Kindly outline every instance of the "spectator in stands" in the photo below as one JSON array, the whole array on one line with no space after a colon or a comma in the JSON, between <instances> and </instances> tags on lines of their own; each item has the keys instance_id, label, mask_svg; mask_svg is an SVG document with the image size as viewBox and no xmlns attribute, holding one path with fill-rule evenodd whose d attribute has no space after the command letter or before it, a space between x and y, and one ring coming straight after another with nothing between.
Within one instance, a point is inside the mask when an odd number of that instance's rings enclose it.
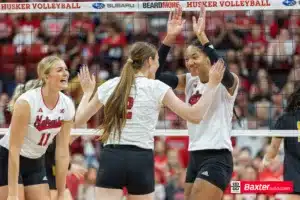
<instances>
[{"instance_id":1,"label":"spectator in stands","mask_svg":"<svg viewBox=\"0 0 300 200\"><path fill-rule=\"evenodd\" d=\"M218 49L220 51L226 51L230 49L235 49L233 50L241 49L243 46L243 42L244 36L242 32L237 28L236 27L234 22L235 20L233 16L226 16L225 19L225 24L223 24L220 26L218 26L218 30L216 32L215 38L211 40L216 49Z\"/></svg>"},{"instance_id":2,"label":"spectator in stands","mask_svg":"<svg viewBox=\"0 0 300 200\"><path fill-rule=\"evenodd\" d=\"M29 27L38 38L37 42L43 45L43 49L49 49L47 53L56 53L61 55L69 65L72 85L69 91L75 102L80 100L81 89L76 86L78 68L80 64L89 63L92 69L96 65L96 74L99 74L99 84L119 74L120 68L120 60L127 56L127 51L132 43L136 41L145 40L158 46L161 37L165 35L161 29L167 22L167 17L164 12L159 15L151 13L114 13L110 14L101 12L94 15L86 13L78 14L73 13L61 14L0 14L0 42L1 46L0 77L3 87L0 91L0 128L6 128L10 121L10 113L2 105L9 98L5 92L23 79L25 70L28 76L34 75L31 69L36 67L35 61L29 61L29 57L25 57L20 48L16 49L12 44L20 28ZM210 12L207 21L207 29L212 37L212 42L220 42L217 46L227 52L225 56L231 71L239 74L240 86L235 108L241 120L242 128L234 118L233 129L248 129L259 130L263 128L270 128L269 124L273 123L285 104L286 98L299 86L300 78L300 57L299 10L280 11L254 11L249 12L239 11L232 11L224 13L218 11ZM107 26L112 20L121 25L120 32L126 39L125 45L118 45L123 53L118 61L113 63L111 59L107 59L109 66L104 66L102 60L85 60L86 56L91 57L103 57L104 53L99 52L110 31ZM240 150L245 147L251 148L250 161L256 169L260 165L262 158L261 154L267 143L267 138L261 137L251 137L239 136L236 141L236 146L233 151L235 155L235 168L241 168L242 158L248 157L247 153ZM178 37L175 47L170 51L166 64L166 69L179 75L185 73L185 69L180 68L184 63L182 51L185 43ZM161 109L158 128L162 129L185 128L186 122L166 109ZM274 163L274 169L268 169L264 172L259 174L260 180L280 180L282 175L280 159ZM159 137L161 144L156 147L157 154L162 146L173 149L182 148L183 153L186 149L181 141L173 142L178 137ZM185 12L186 25L181 37L186 41L190 41L194 36L191 17L194 12ZM80 138L71 146L71 153L79 155L84 163L84 141ZM286 44L293 47L282 53L288 55L273 54L269 56L268 49L276 52L275 45L285 38ZM77 185L84 181L70 175L67 182L75 200L77 195ZM242 197L231 195L224 195L223 200L238 200ZM234 172L232 180L242 180L246 177ZM95 128L99 118L95 117L89 124L90 128ZM280 69L276 75L267 63L269 57L271 66ZM266 101L261 102L258 96L268 97ZM278 89L272 91L272 84L276 85ZM175 92L184 100L184 94ZM183 157L179 150L179 161ZM10 71L5 71L8 63ZM175 174L170 174L169 178L174 178ZM226 26L224 26L224 14L226 19ZM94 145L96 152L100 148ZM167 158L163 162L168 165ZM228 42L221 44L227 38ZM118 51L112 51L115 56ZM17 75L13 72L20 71ZM163 158L167 157L167 151ZM287 68L285 72L281 70ZM253 102L253 97L257 98Z\"/></svg>"},{"instance_id":3,"label":"spectator in stands","mask_svg":"<svg viewBox=\"0 0 300 200\"><path fill-rule=\"evenodd\" d=\"M268 48L267 57L268 64L273 68L288 68L292 60L290 58L295 51L295 47L290 37L289 32L287 29L280 29L279 33L273 41L270 41Z\"/></svg>"},{"instance_id":4,"label":"spectator in stands","mask_svg":"<svg viewBox=\"0 0 300 200\"><path fill-rule=\"evenodd\" d=\"M14 25L13 20L12 20L10 15L2 13L0 15L0 44L7 44L11 43L13 37Z\"/></svg>"},{"instance_id":5,"label":"spectator in stands","mask_svg":"<svg viewBox=\"0 0 300 200\"><path fill-rule=\"evenodd\" d=\"M95 200L95 186L97 173L97 169L93 167L90 167L88 170L88 171L85 176L85 180L84 183L79 185L78 189L78 193L77 200Z\"/></svg>"},{"instance_id":6,"label":"spectator in stands","mask_svg":"<svg viewBox=\"0 0 300 200\"><path fill-rule=\"evenodd\" d=\"M4 89L10 97L11 97L15 89L18 84L24 84L26 81L28 77L27 76L27 72L26 68L22 65L19 65L15 67L14 72L14 79L12 80L6 80L5 82Z\"/></svg>"}]
</instances>

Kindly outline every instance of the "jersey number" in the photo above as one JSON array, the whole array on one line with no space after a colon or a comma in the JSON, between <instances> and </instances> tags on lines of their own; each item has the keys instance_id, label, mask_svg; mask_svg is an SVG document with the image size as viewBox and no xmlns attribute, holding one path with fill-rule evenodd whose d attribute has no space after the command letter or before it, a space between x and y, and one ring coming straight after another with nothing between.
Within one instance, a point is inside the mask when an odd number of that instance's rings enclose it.
<instances>
[{"instance_id":1,"label":"jersey number","mask_svg":"<svg viewBox=\"0 0 300 200\"><path fill-rule=\"evenodd\" d=\"M132 109L134 103L134 99L132 97L128 97L127 109L130 110ZM132 112L128 111L127 114L126 119L132 119Z\"/></svg>"},{"instance_id":2,"label":"jersey number","mask_svg":"<svg viewBox=\"0 0 300 200\"><path fill-rule=\"evenodd\" d=\"M41 137L40 142L37 144L41 146L46 146L48 142L50 135L50 133L43 133Z\"/></svg>"}]
</instances>

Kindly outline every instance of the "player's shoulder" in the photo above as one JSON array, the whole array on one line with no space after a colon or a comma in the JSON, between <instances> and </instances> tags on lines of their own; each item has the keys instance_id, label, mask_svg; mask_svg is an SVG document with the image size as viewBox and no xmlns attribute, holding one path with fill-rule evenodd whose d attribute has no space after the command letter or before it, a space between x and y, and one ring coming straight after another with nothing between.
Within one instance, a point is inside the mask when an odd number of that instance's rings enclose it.
<instances>
[{"instance_id":1,"label":"player's shoulder","mask_svg":"<svg viewBox=\"0 0 300 200\"><path fill-rule=\"evenodd\" d=\"M27 91L20 95L18 99L21 100L21 99L33 101L35 98L36 100L38 96L41 96L40 88L33 88L35 89L31 89Z\"/></svg>"},{"instance_id":2,"label":"player's shoulder","mask_svg":"<svg viewBox=\"0 0 300 200\"><path fill-rule=\"evenodd\" d=\"M62 103L67 106L73 106L74 104L74 103L71 97L70 97L62 92L59 92L59 96L60 94L59 98L60 98Z\"/></svg>"},{"instance_id":3,"label":"player's shoulder","mask_svg":"<svg viewBox=\"0 0 300 200\"><path fill-rule=\"evenodd\" d=\"M156 89L162 87L164 87L166 84L165 83L161 81L156 79L151 79L145 78L141 80L145 83L143 84L153 89L155 88Z\"/></svg>"},{"instance_id":4,"label":"player's shoulder","mask_svg":"<svg viewBox=\"0 0 300 200\"><path fill-rule=\"evenodd\" d=\"M112 78L102 83L102 84L97 87L99 88L107 88L116 86L120 80L120 77L116 77Z\"/></svg>"}]
</instances>

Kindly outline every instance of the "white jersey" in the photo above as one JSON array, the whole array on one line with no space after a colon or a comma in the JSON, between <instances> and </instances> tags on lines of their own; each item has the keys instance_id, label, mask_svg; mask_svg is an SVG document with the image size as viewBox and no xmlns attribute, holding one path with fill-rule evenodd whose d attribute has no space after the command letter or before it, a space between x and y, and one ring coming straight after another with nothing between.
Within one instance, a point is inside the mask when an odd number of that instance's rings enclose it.
<instances>
[{"instance_id":1,"label":"white jersey","mask_svg":"<svg viewBox=\"0 0 300 200\"><path fill-rule=\"evenodd\" d=\"M58 101L55 108L51 110L45 106L43 99L41 91L41 87L34 89L30 90L21 95L17 100L18 101L23 100L27 101L30 106L30 120L26 134L21 149L20 155L28 158L35 159L41 157L46 151L48 147L52 142L54 137L58 134L61 128L62 121L66 121L73 120L75 113L75 109L74 104L70 98L64 94L60 92ZM5 135L0 141L0 145L8 149L9 147L10 127Z\"/></svg>"},{"instance_id":2,"label":"white jersey","mask_svg":"<svg viewBox=\"0 0 300 200\"><path fill-rule=\"evenodd\" d=\"M163 98L170 87L164 83L158 80L154 80L143 77L138 77L135 79L136 83L136 87L132 86L129 99L128 105L127 118L125 126L122 131L120 141L117 135L114 139L111 134L106 144L112 144L133 145L137 146L141 148L150 149L154 149L154 137L155 129L158 119L158 117L162 103ZM105 105L108 99L111 95L119 82L120 78L116 76L116 78L109 80L100 86L98 88L98 97L101 103Z\"/></svg>"},{"instance_id":3,"label":"white jersey","mask_svg":"<svg viewBox=\"0 0 300 200\"><path fill-rule=\"evenodd\" d=\"M203 120L198 124L187 123L188 128L189 140L189 151L203 150L210 149L227 149L232 151L231 135L232 127L232 121L234 102L236 98L238 89L238 84L232 96L228 93L226 88L222 84L217 90L217 92L210 109L209 119ZM198 76L193 78L189 72L186 76L186 87L185 91L186 95L186 103L189 103L191 105L195 104L200 98L207 86L207 84L202 84Z\"/></svg>"}]
</instances>

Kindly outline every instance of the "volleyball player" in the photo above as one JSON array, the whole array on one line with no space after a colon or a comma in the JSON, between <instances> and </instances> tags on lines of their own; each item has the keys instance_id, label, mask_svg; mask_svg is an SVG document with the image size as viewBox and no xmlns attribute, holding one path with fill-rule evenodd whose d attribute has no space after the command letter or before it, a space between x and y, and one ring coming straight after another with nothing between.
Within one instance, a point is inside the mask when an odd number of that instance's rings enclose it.
<instances>
[{"instance_id":1,"label":"volleyball player","mask_svg":"<svg viewBox=\"0 0 300 200\"><path fill-rule=\"evenodd\" d=\"M300 173L299 169L300 151L300 145L298 137L284 137L284 131L283 133L283 137L272 137L271 143L267 150L263 160L262 166L260 170L261 171L266 167L270 166L277 155L281 144L282 140L284 140L284 181L292 181L294 188L294 192L288 195L288 200L300 200ZM285 110L285 112L276 122L274 129L279 130L300 130L300 88L290 95L288 100L288 104Z\"/></svg>"},{"instance_id":2,"label":"volleyball player","mask_svg":"<svg viewBox=\"0 0 300 200\"><path fill-rule=\"evenodd\" d=\"M65 189L66 178L69 162L69 141L70 133L75 112L75 108L71 99L59 91L68 88L68 83L69 73L66 64L59 57L53 56L49 56L42 59L38 64L37 71L39 79L17 87L10 103L10 107L13 113L11 122L8 133L0 140L0 199L6 199L13 200L17 199L24 185L25 199L28 200L50 199L49 190L45 169L43 156L55 136L57 137L56 160L56 175L58 194L58 199L62 200ZM24 196L19 198L23 200Z\"/></svg>"},{"instance_id":3,"label":"volleyball player","mask_svg":"<svg viewBox=\"0 0 300 200\"><path fill-rule=\"evenodd\" d=\"M147 79L150 75L155 73L158 67L158 56L157 51L154 46L144 42L136 42L131 48L128 59L122 71L121 76L107 81L98 88L96 95L91 99L95 85L95 80L94 76L90 77L87 67L82 68L79 77L84 94L78 107L75 119L75 123L79 126L87 121L105 104L104 111L105 116L102 124L100 127L103 132L101 139L105 144L100 156L100 164L97 177L96 186L96 199L102 199L119 200L122 195L122 188L126 187L129 194L129 200L142 200L153 199L154 184L154 160L153 156L154 140L154 133L161 105L162 103L183 118L193 123L197 123L206 117L215 93L220 89L220 82L224 73L223 61L218 61L212 68L209 74L210 80L208 83L208 88L203 94L203 98L196 104L191 107L180 100L167 85L157 80Z\"/></svg>"},{"instance_id":4,"label":"volleyball player","mask_svg":"<svg viewBox=\"0 0 300 200\"><path fill-rule=\"evenodd\" d=\"M222 84L215 97L211 106L210 115L207 119L203 120L199 123L195 124L188 122L189 146L190 158L187 170L185 189L185 200L195 200L199 199L220 200L231 178L233 168L231 136L231 131L234 102L236 98L238 89L238 77L229 71L226 66L222 82ZM205 33L205 8L202 6L198 20L193 16L193 29L198 39L199 40L187 47L185 54L185 63L189 73L177 76L167 73L162 73L163 65L158 69L155 78L167 84L174 89L184 91L186 95L186 103L192 105L203 98L203 93L207 88L207 84L210 80L209 71L211 67L220 57L209 41ZM170 18L179 28L182 23L182 17L180 14ZM160 52L164 52L164 56L160 54L161 57L165 57L171 47L162 43Z\"/></svg>"}]
</instances>

